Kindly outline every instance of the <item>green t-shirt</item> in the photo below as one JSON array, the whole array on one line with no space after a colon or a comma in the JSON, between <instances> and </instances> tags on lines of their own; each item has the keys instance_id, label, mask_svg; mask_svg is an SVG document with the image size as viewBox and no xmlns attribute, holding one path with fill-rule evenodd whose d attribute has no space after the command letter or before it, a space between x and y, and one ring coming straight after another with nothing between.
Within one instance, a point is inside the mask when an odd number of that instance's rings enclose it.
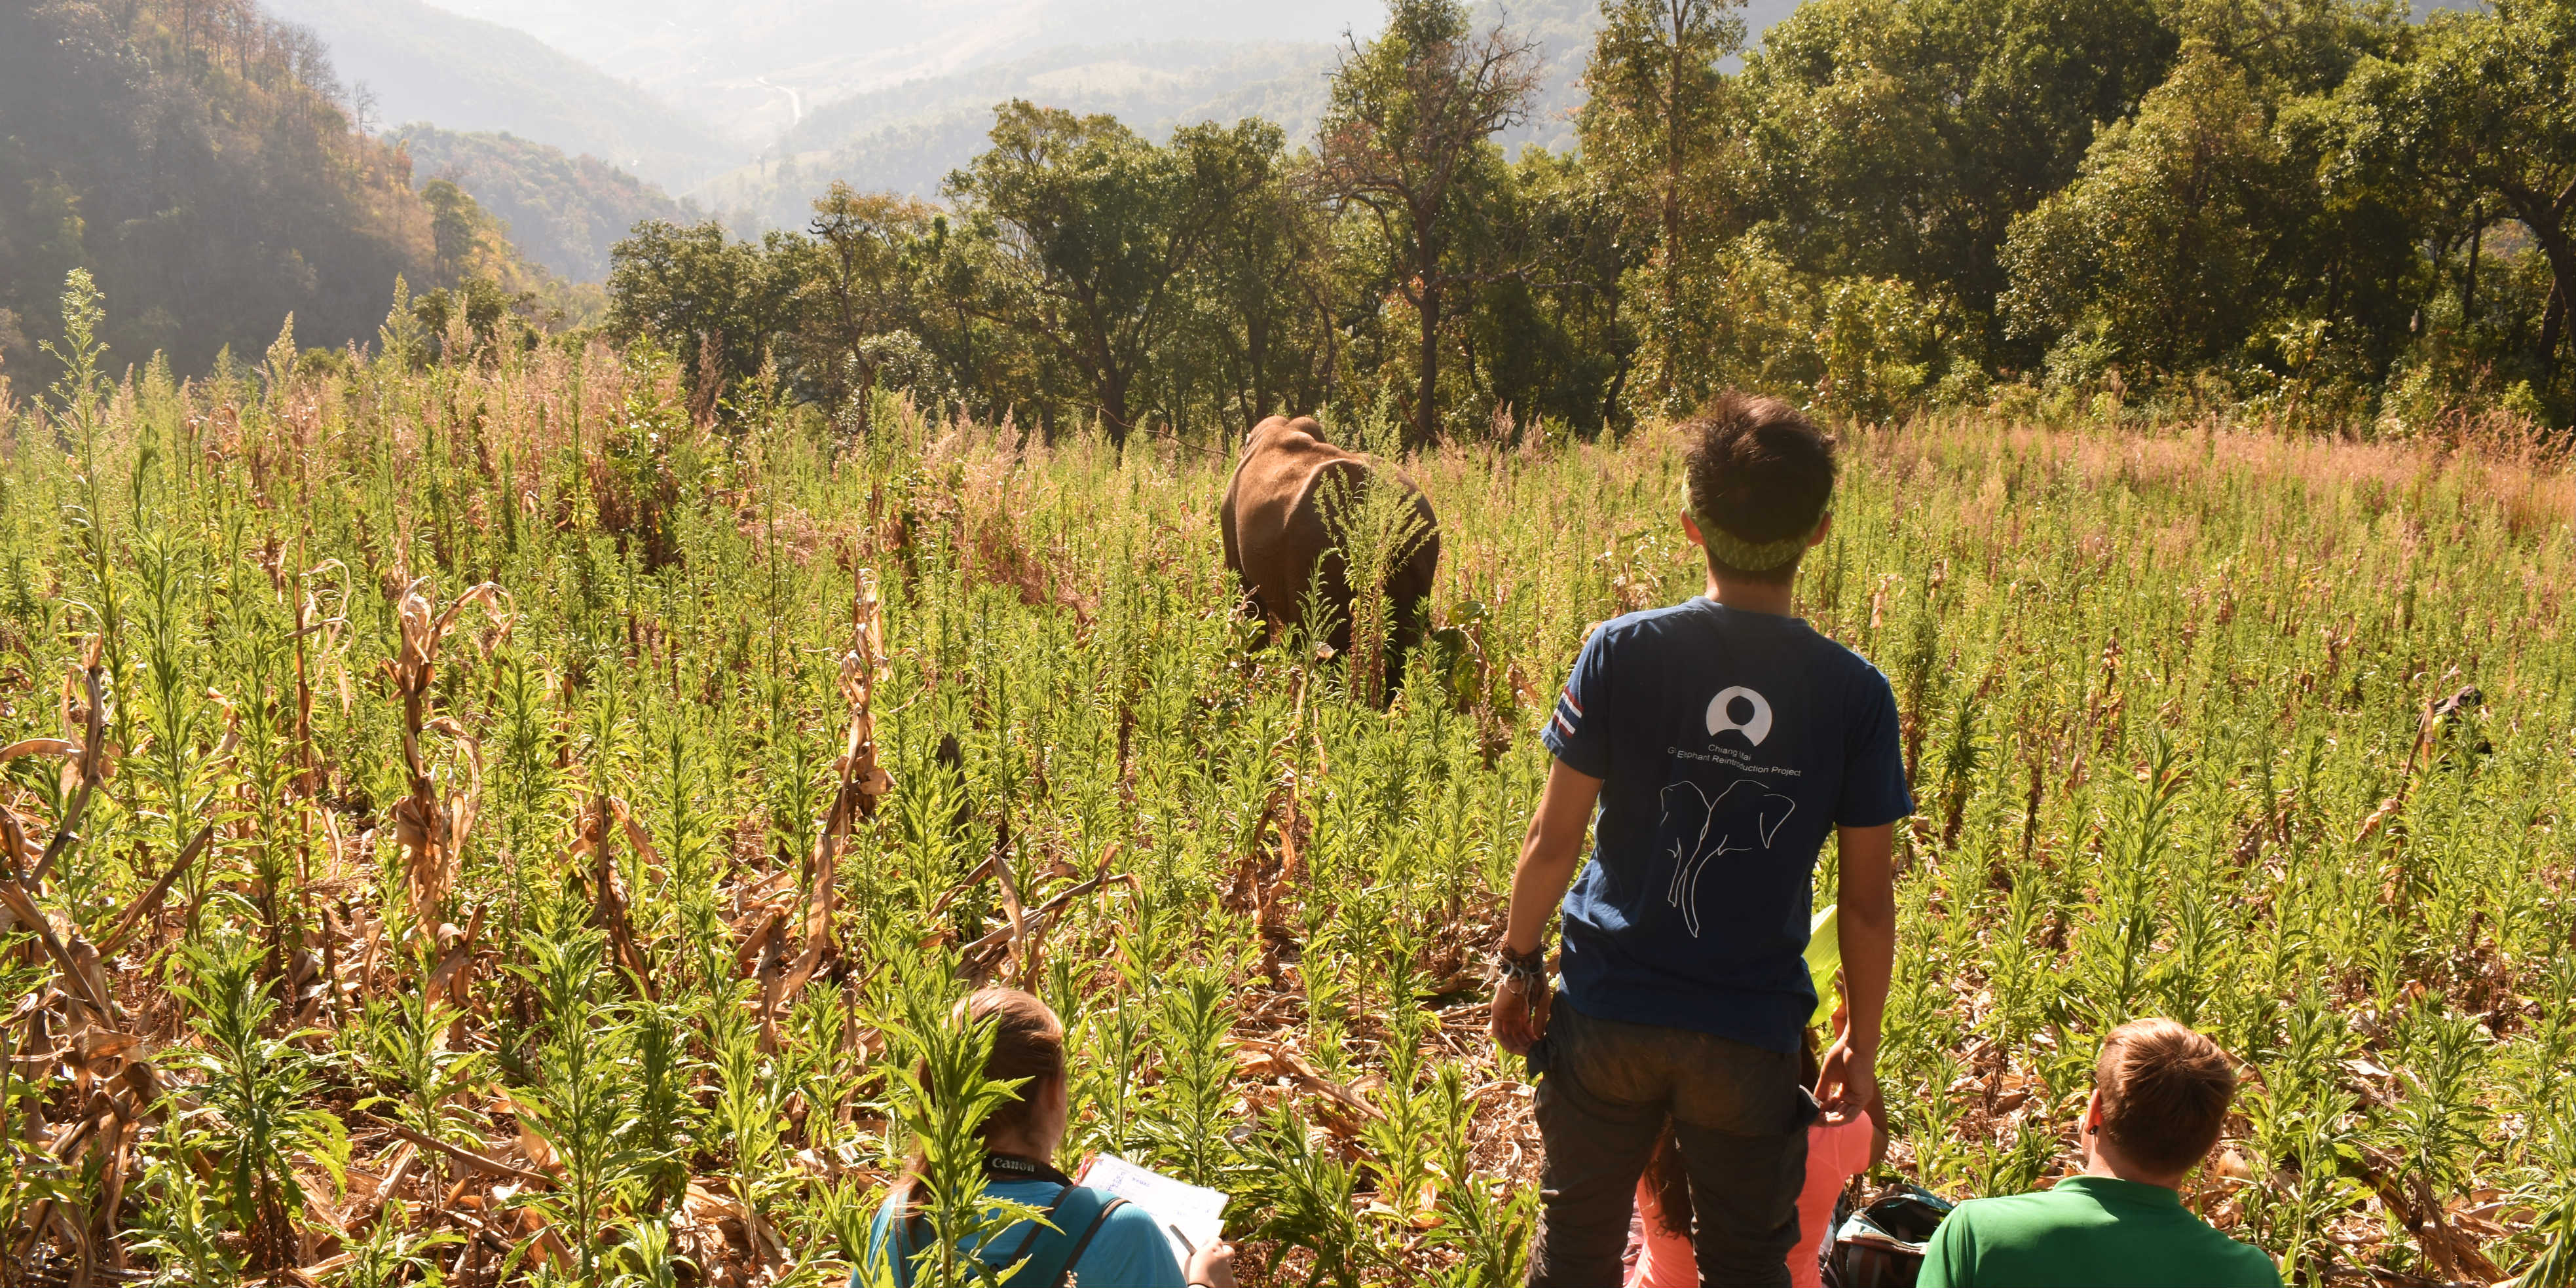
<instances>
[{"instance_id":1,"label":"green t-shirt","mask_svg":"<svg viewBox=\"0 0 2576 1288\"><path fill-rule=\"evenodd\" d=\"M1943 1221L1929 1248L1916 1288L2280 1288L2278 1269L2265 1253L2221 1235L2183 1207L2175 1190L2099 1176L2075 1176L2047 1191L1964 1202Z\"/></svg>"}]
</instances>

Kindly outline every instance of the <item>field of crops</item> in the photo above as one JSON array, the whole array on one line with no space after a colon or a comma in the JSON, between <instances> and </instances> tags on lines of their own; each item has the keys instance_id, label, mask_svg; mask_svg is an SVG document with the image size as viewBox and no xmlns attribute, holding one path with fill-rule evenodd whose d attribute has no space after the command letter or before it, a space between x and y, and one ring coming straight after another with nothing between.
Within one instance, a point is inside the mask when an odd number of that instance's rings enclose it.
<instances>
[{"instance_id":1,"label":"field of crops","mask_svg":"<svg viewBox=\"0 0 2576 1288\"><path fill-rule=\"evenodd\" d=\"M0 1199L0 1282L839 1284L917 1127L914 1062L952 1050L960 978L1025 982L1066 1015L1077 1055L1071 1152L1111 1151L1228 1192L1247 1283L1517 1283L1535 1205L1530 1090L1484 1035L1484 955L1546 756L1534 734L1590 622L1697 591L1671 439L1448 447L1408 462L1442 518L1441 652L1382 713L1345 659L1247 629L1218 550L1222 447L1140 439L1127 452L897 414L837 450L811 421L749 409L738 432L693 428L668 368L549 348L497 365L293 377L290 359L182 388L148 370L105 393L0 409L0 715L6 1179ZM1900 835L1901 944L1882 1069L1895 1141L1887 1172L1957 1197L2015 1191L2065 1172L2098 1035L2143 1012L2197 1024L2251 1065L2238 1116L2189 1201L2310 1284L2576 1279L2576 634L2576 474L2527 444L2314 444L2202 425L2136 432L2022 426L1998 415L1849 430L1837 522L1800 585L1805 615L1882 665L1898 693L1921 813Z\"/></svg>"}]
</instances>

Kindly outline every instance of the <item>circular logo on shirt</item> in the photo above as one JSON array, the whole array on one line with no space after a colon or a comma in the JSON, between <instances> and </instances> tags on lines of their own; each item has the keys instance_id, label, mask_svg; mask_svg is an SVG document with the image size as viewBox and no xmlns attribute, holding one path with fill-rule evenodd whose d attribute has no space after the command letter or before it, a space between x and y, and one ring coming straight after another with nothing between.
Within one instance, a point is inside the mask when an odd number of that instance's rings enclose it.
<instances>
[{"instance_id":1,"label":"circular logo on shirt","mask_svg":"<svg viewBox=\"0 0 2576 1288\"><path fill-rule=\"evenodd\" d=\"M1772 707L1762 695L1748 687L1734 686L1720 691L1707 706L1705 722L1709 735L1731 730L1740 734L1752 745L1759 746L1767 737L1773 723ZM1737 704L1742 702L1747 713L1742 720L1736 718Z\"/></svg>"}]
</instances>

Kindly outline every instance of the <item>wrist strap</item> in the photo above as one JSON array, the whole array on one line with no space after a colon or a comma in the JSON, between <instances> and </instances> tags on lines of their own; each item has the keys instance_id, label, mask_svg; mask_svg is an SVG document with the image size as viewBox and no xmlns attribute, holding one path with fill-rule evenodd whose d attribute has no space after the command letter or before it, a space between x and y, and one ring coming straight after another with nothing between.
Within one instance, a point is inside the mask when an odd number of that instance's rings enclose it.
<instances>
[{"instance_id":1,"label":"wrist strap","mask_svg":"<svg viewBox=\"0 0 2576 1288\"><path fill-rule=\"evenodd\" d=\"M1517 982L1534 990L1546 986L1546 960L1544 943L1537 949L1525 954L1516 952L1505 943L1497 942L1493 959L1493 966L1497 984L1507 981Z\"/></svg>"}]
</instances>

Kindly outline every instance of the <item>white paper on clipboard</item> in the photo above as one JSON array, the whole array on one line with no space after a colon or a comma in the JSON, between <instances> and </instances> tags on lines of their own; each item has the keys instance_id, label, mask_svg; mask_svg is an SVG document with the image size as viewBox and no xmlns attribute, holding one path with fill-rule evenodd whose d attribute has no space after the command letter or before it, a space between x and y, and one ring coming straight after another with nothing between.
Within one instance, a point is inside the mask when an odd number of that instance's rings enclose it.
<instances>
[{"instance_id":1,"label":"white paper on clipboard","mask_svg":"<svg viewBox=\"0 0 2576 1288\"><path fill-rule=\"evenodd\" d=\"M1095 1155L1076 1178L1077 1183L1125 1200L1153 1217L1172 1247L1176 1261L1186 1267L1194 1249L1205 1247L1221 1238L1223 1211L1230 1197L1223 1192L1182 1182L1132 1164L1114 1154Z\"/></svg>"}]
</instances>

